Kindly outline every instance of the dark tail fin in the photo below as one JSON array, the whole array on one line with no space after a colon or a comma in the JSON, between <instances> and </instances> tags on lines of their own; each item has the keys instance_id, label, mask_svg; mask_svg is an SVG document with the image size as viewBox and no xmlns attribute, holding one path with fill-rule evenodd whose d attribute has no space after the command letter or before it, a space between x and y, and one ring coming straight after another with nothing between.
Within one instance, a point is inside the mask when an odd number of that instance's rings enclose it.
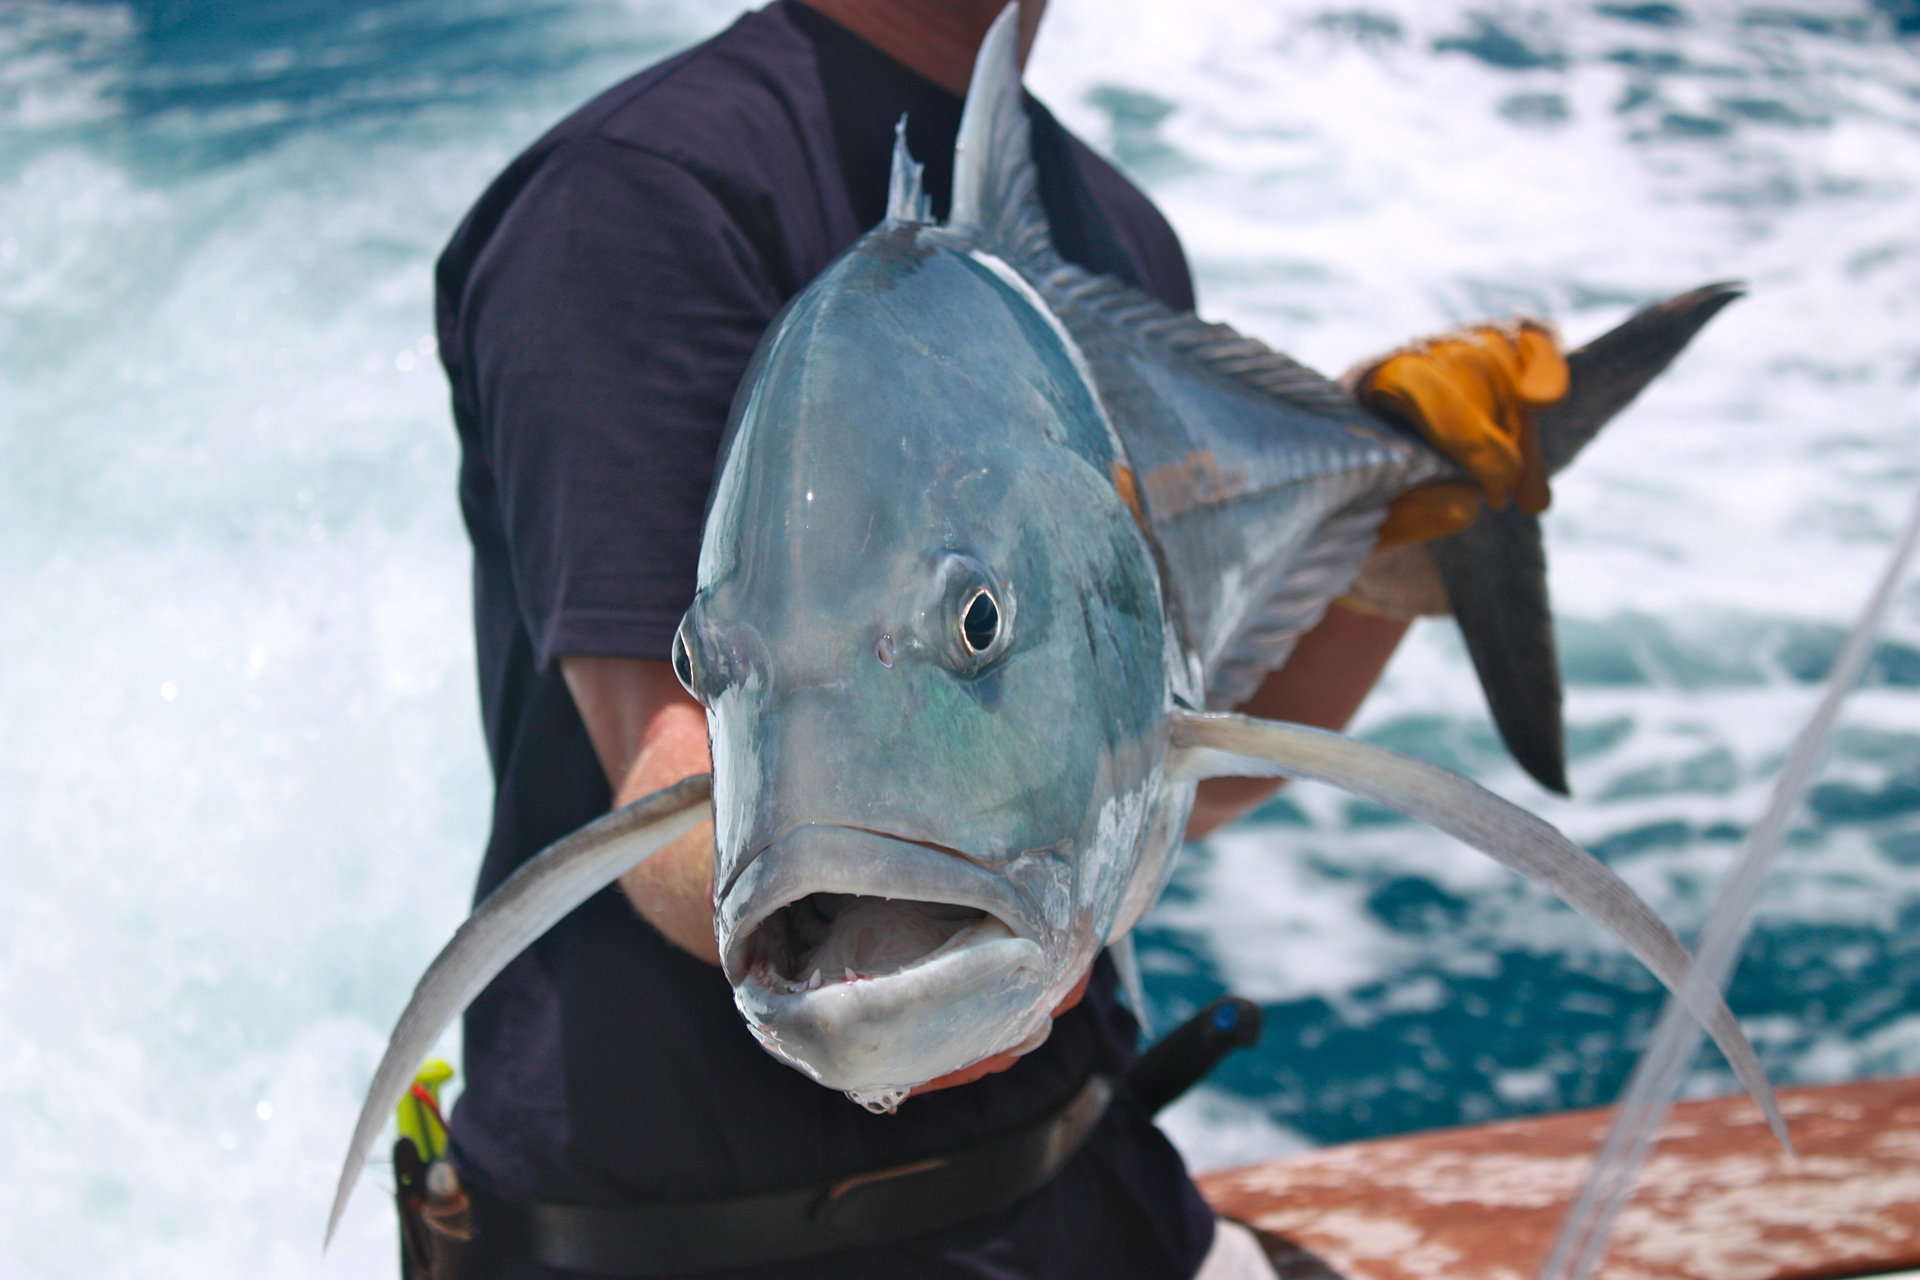
<instances>
[{"instance_id":1,"label":"dark tail fin","mask_svg":"<svg viewBox=\"0 0 1920 1280\"><path fill-rule=\"evenodd\" d=\"M1561 683L1553 634L1539 521L1512 506L1502 511L1485 510L1469 529L1429 544L1497 727L1517 762L1546 788L1567 795ZM1569 356L1569 395L1534 418L1548 473L1558 472L1677 355L1713 315L1744 292L1733 283L1708 285L1648 308Z\"/></svg>"},{"instance_id":2,"label":"dark tail fin","mask_svg":"<svg viewBox=\"0 0 1920 1280\"><path fill-rule=\"evenodd\" d=\"M1703 286L1650 307L1568 356L1570 379L1569 394L1558 403L1534 415L1548 475L1556 474L1657 376L1716 313L1745 293L1739 283L1725 282Z\"/></svg>"},{"instance_id":3,"label":"dark tail fin","mask_svg":"<svg viewBox=\"0 0 1920 1280\"><path fill-rule=\"evenodd\" d=\"M1428 544L1497 726L1517 762L1545 788L1567 795L1561 685L1547 590L1546 565L1539 521L1514 505L1500 511L1484 510L1474 524L1460 533Z\"/></svg>"}]
</instances>

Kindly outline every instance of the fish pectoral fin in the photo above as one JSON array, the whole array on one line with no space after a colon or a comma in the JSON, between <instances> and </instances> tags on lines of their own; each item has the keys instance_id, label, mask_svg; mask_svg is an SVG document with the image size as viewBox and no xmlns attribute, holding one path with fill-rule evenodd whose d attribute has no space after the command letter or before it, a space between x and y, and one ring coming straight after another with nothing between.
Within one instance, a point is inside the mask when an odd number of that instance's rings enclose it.
<instances>
[{"instance_id":1,"label":"fish pectoral fin","mask_svg":"<svg viewBox=\"0 0 1920 1280\"><path fill-rule=\"evenodd\" d=\"M679 836L711 817L711 778L702 773L644 797L574 832L527 861L476 909L423 974L395 1028L363 1104L337 1186L325 1237L330 1242L366 1159L389 1114L403 1096L419 1064L443 1032L513 959L581 903Z\"/></svg>"},{"instance_id":2,"label":"fish pectoral fin","mask_svg":"<svg viewBox=\"0 0 1920 1280\"><path fill-rule=\"evenodd\" d=\"M1606 866L1545 821L1454 772L1376 745L1321 729L1230 714L1175 711L1172 718L1169 775L1185 781L1217 776L1281 776L1321 781L1399 811L1456 838L1542 886L1621 940L1671 991L1684 994L1693 960L1675 935L1635 891ZM1777 1134L1786 1132L1773 1092L1746 1036L1716 989L1692 992L1691 1012L1710 1034Z\"/></svg>"}]
</instances>

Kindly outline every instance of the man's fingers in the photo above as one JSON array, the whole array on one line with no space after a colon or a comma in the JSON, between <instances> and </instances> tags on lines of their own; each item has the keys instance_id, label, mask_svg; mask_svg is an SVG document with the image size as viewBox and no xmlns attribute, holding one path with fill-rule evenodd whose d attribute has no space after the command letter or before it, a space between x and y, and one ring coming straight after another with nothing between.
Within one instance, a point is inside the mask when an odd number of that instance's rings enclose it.
<instances>
[{"instance_id":1,"label":"man's fingers","mask_svg":"<svg viewBox=\"0 0 1920 1280\"><path fill-rule=\"evenodd\" d=\"M1535 321L1477 326L1414 345L1384 359L1358 380L1356 390L1361 403L1410 425L1470 475L1488 504L1498 509L1515 500L1531 515L1544 510L1550 500L1544 465L1528 411L1558 402L1569 389L1569 368L1551 332ZM1451 532L1435 495L1417 490L1396 503L1394 516L1405 528L1389 531L1382 544L1411 540L1408 533L1430 528L1429 537Z\"/></svg>"}]
</instances>

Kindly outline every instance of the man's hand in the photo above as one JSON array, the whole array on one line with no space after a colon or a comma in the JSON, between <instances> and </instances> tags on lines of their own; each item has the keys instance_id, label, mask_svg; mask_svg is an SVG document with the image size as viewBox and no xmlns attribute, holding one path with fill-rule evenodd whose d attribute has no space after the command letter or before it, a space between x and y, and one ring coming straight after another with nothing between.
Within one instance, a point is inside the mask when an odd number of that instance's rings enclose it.
<instances>
[{"instance_id":1,"label":"man's hand","mask_svg":"<svg viewBox=\"0 0 1920 1280\"><path fill-rule=\"evenodd\" d=\"M1414 617L1449 612L1446 592L1423 543L1468 527L1486 504L1499 509L1512 502L1533 515L1545 509L1550 498L1542 453L1529 413L1566 395L1569 370L1550 328L1539 322L1521 321L1506 325L1480 325L1412 345L1354 370L1347 379L1364 405L1410 424L1465 471L1471 481L1439 483L1408 491L1395 501L1380 529L1378 544L1345 597L1330 606L1320 624L1300 638L1291 656L1238 710L1249 715L1336 730L1343 729L1377 679ZM1250 810L1282 784L1270 779L1216 778L1201 782L1186 834L1196 839Z\"/></svg>"},{"instance_id":2,"label":"man's hand","mask_svg":"<svg viewBox=\"0 0 1920 1280\"><path fill-rule=\"evenodd\" d=\"M711 770L704 710L682 688L668 663L605 657L562 657L561 670L614 792L615 809L687 777ZM710 964L721 963L713 927L713 824L703 823L621 877L621 887L637 912L676 945Z\"/></svg>"}]
</instances>

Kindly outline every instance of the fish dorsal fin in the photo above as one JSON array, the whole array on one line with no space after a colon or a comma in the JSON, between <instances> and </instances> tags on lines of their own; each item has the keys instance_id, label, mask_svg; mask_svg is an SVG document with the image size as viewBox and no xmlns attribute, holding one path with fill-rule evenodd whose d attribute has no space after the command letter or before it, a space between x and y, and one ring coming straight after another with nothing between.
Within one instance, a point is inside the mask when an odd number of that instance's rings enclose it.
<instances>
[{"instance_id":1,"label":"fish dorsal fin","mask_svg":"<svg viewBox=\"0 0 1920 1280\"><path fill-rule=\"evenodd\" d=\"M1174 311L1140 289L1109 276L1092 273L1061 260L1035 282L1037 288L1078 337L1077 325L1097 324L1184 357L1220 375L1298 407L1351 424L1364 424L1384 431L1380 423L1358 405L1351 393L1333 380L1227 325L1204 321L1191 312Z\"/></svg>"},{"instance_id":2,"label":"fish dorsal fin","mask_svg":"<svg viewBox=\"0 0 1920 1280\"><path fill-rule=\"evenodd\" d=\"M1032 153L1030 124L1023 100L1018 55L1019 3L1007 4L991 26L976 57L955 148L952 209L947 227L1014 265L1060 310L1059 303L1078 304L1125 330L1151 331L1154 338L1216 372L1297 404L1349 420L1367 421L1344 388L1224 324L1209 324L1188 313L1173 312L1137 288L1065 262L1053 246ZM895 185L906 163L904 141L895 142Z\"/></svg>"},{"instance_id":3,"label":"fish dorsal fin","mask_svg":"<svg viewBox=\"0 0 1920 1280\"><path fill-rule=\"evenodd\" d=\"M923 179L924 166L913 159L906 141L907 116L903 114L897 123L890 173L886 221L891 225L931 222L930 202L924 190Z\"/></svg>"},{"instance_id":4,"label":"fish dorsal fin","mask_svg":"<svg viewBox=\"0 0 1920 1280\"><path fill-rule=\"evenodd\" d=\"M947 227L971 238L975 245L1023 268L1055 258L1048 222L1038 194L1037 174L1032 155L1030 126L1023 100L1019 58L1019 3L1009 3L991 26L976 57L955 148L952 207Z\"/></svg>"},{"instance_id":5,"label":"fish dorsal fin","mask_svg":"<svg viewBox=\"0 0 1920 1280\"><path fill-rule=\"evenodd\" d=\"M1011 264L1038 289L1061 318L1076 307L1121 330L1144 334L1216 373L1297 405L1350 423L1379 425L1355 404L1351 394L1327 378L1223 324L1208 324L1189 312L1175 312L1137 288L1066 262L1056 251L1039 190L1018 59L1019 3L1008 3L991 26L977 54L955 146L952 209L946 227ZM896 184L903 164L904 143L895 143Z\"/></svg>"}]
</instances>

